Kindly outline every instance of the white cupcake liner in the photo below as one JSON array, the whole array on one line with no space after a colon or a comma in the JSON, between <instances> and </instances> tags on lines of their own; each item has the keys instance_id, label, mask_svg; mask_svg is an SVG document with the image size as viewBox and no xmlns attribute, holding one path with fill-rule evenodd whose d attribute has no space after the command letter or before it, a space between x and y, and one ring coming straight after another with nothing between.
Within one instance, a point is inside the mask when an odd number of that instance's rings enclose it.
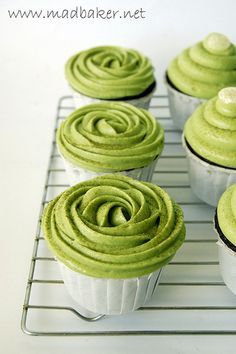
<instances>
[{"instance_id":1,"label":"white cupcake liner","mask_svg":"<svg viewBox=\"0 0 236 354\"><path fill-rule=\"evenodd\" d=\"M111 171L105 172L98 172L87 170L83 168L73 164L67 160L60 154L61 158L62 158L68 179L69 183L71 186L83 181L84 181L110 173L119 174L120 174L142 181L150 182L152 178L156 163L157 163L158 157L151 163L147 166L140 168L133 169L129 170L115 172Z\"/></svg>"},{"instance_id":2,"label":"white cupcake liner","mask_svg":"<svg viewBox=\"0 0 236 354\"><path fill-rule=\"evenodd\" d=\"M142 306L151 298L158 284L161 273L161 269L142 277L123 279L113 279L97 278L81 274L71 270L61 262L58 262L65 286L69 294L78 305L96 314L118 315L133 311Z\"/></svg>"},{"instance_id":3,"label":"white cupcake liner","mask_svg":"<svg viewBox=\"0 0 236 354\"><path fill-rule=\"evenodd\" d=\"M186 121L201 103L205 102L206 100L187 95L177 90L172 86L171 86L167 80L166 75L165 77L165 81L167 89L169 102L169 107L171 115L173 122L177 129L182 130Z\"/></svg>"},{"instance_id":4,"label":"white cupcake liner","mask_svg":"<svg viewBox=\"0 0 236 354\"><path fill-rule=\"evenodd\" d=\"M217 206L218 201L223 193L228 187L236 182L236 170L221 167L213 165L201 159L194 154L190 150L187 146L185 141L184 134L182 136L182 142L187 154L188 169L191 188L198 197L205 202L213 206Z\"/></svg>"},{"instance_id":5,"label":"white cupcake liner","mask_svg":"<svg viewBox=\"0 0 236 354\"><path fill-rule=\"evenodd\" d=\"M236 295L236 253L232 250L219 238L217 242L218 248L218 252L220 269L222 277L227 287Z\"/></svg>"},{"instance_id":6,"label":"white cupcake liner","mask_svg":"<svg viewBox=\"0 0 236 354\"><path fill-rule=\"evenodd\" d=\"M72 91L75 107L76 109L89 104L103 102L107 101L111 102L113 100L99 99L94 98L87 96L86 96L70 88ZM120 102L120 101L128 103L138 108L142 108L148 110L149 108L150 102L154 93L156 86L155 86L153 90L148 94L145 96L139 98L126 100L124 99L119 101L119 100L114 102Z\"/></svg>"}]
</instances>

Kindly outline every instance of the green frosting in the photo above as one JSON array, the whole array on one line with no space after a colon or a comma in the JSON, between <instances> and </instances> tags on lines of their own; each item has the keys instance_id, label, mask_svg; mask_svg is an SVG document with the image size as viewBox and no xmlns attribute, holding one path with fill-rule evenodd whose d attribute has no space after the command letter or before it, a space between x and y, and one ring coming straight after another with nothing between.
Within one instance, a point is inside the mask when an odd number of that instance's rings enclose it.
<instances>
[{"instance_id":1,"label":"green frosting","mask_svg":"<svg viewBox=\"0 0 236 354\"><path fill-rule=\"evenodd\" d=\"M82 107L73 112L61 125L57 133L57 142L59 150L64 157L66 159L72 163L86 169L99 172L107 172L120 171L148 166L161 152L164 144L164 133L163 129L151 114L147 111L143 109L139 109L129 104L118 102L103 102Z\"/></svg>"},{"instance_id":2,"label":"green frosting","mask_svg":"<svg viewBox=\"0 0 236 354\"><path fill-rule=\"evenodd\" d=\"M112 46L100 46L80 52L71 57L66 64L65 71L66 78L73 89L87 96L102 99L115 99L136 96L144 92L149 86L155 82L154 74L152 65L149 59L135 50Z\"/></svg>"},{"instance_id":3,"label":"green frosting","mask_svg":"<svg viewBox=\"0 0 236 354\"><path fill-rule=\"evenodd\" d=\"M199 106L189 119L187 121L184 128L184 135L188 143L197 154L210 161L224 167L236 168L236 87L225 88L220 91L217 97L215 97Z\"/></svg>"},{"instance_id":4,"label":"green frosting","mask_svg":"<svg viewBox=\"0 0 236 354\"><path fill-rule=\"evenodd\" d=\"M42 226L45 238L51 250L57 259L73 270L77 272L100 278L128 278L142 276L156 270L168 263L182 244L185 237L185 229L182 210L168 195L164 190L153 184L145 182L140 182L126 176L109 174L80 183L68 189L49 203L43 214L42 221Z\"/></svg>"},{"instance_id":5,"label":"green frosting","mask_svg":"<svg viewBox=\"0 0 236 354\"><path fill-rule=\"evenodd\" d=\"M218 203L217 210L217 215L218 221L220 228L225 236L230 242L236 246L236 184L235 184L231 186L223 193Z\"/></svg>"},{"instance_id":6,"label":"green frosting","mask_svg":"<svg viewBox=\"0 0 236 354\"><path fill-rule=\"evenodd\" d=\"M177 89L188 95L200 98L207 99L214 97L221 88L228 86L236 86L236 48L224 35L216 33L210 33L204 40L185 50L170 63L167 71L169 79Z\"/></svg>"}]
</instances>

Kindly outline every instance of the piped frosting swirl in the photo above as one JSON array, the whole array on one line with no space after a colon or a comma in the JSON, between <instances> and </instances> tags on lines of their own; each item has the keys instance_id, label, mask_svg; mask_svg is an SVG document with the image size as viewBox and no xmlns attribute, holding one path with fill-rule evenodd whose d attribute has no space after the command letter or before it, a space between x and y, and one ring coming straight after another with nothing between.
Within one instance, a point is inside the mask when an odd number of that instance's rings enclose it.
<instances>
[{"instance_id":1,"label":"piped frosting swirl","mask_svg":"<svg viewBox=\"0 0 236 354\"><path fill-rule=\"evenodd\" d=\"M221 230L226 238L235 246L236 246L236 184L230 186L222 195L218 203L217 209L217 213L218 223Z\"/></svg>"},{"instance_id":2,"label":"piped frosting swirl","mask_svg":"<svg viewBox=\"0 0 236 354\"><path fill-rule=\"evenodd\" d=\"M236 49L226 36L218 33L210 33L203 41L198 43L191 47L186 49L171 62L167 70L168 78L177 89L184 93L195 97L207 99L214 97L218 92L221 89L228 86L236 86Z\"/></svg>"},{"instance_id":3,"label":"piped frosting swirl","mask_svg":"<svg viewBox=\"0 0 236 354\"><path fill-rule=\"evenodd\" d=\"M186 140L193 150L201 157L220 166L232 168L236 169L236 87L229 87L221 90L217 96L199 106L189 119L187 121L184 128L184 135Z\"/></svg>"},{"instance_id":4,"label":"piped frosting swirl","mask_svg":"<svg viewBox=\"0 0 236 354\"><path fill-rule=\"evenodd\" d=\"M57 142L59 150L63 156L70 162L83 168L98 172L109 172L122 171L147 166L161 153L164 143L164 133L163 129L151 114L147 111L143 109L139 109L129 104L119 102L103 102L82 107L72 113L60 126L57 133Z\"/></svg>"},{"instance_id":5,"label":"piped frosting swirl","mask_svg":"<svg viewBox=\"0 0 236 354\"><path fill-rule=\"evenodd\" d=\"M146 91L149 87L155 83L154 72L152 65L149 59L137 51L132 49L128 49L114 46L99 46L78 53L73 56L66 62L65 73L67 80L72 88L81 93L87 96L100 99L108 99L131 98L139 95Z\"/></svg>"},{"instance_id":6,"label":"piped frosting swirl","mask_svg":"<svg viewBox=\"0 0 236 354\"><path fill-rule=\"evenodd\" d=\"M183 242L185 237L185 229L182 210L168 195L164 190L153 184L145 182L140 182L125 176L110 174L80 183L68 189L49 203L43 214L42 221L43 233L54 256L74 271L96 277L115 278L127 278L140 276L148 274L169 262Z\"/></svg>"}]
</instances>

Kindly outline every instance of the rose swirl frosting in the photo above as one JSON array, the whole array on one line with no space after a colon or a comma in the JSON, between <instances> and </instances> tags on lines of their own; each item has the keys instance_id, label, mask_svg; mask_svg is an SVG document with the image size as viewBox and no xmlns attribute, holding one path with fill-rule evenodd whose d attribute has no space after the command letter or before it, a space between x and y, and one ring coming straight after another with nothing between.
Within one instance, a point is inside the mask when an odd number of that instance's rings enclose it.
<instances>
[{"instance_id":1,"label":"rose swirl frosting","mask_svg":"<svg viewBox=\"0 0 236 354\"><path fill-rule=\"evenodd\" d=\"M145 182L140 182L125 176L110 174L80 183L68 189L48 204L43 214L42 223L45 238L56 258L74 271L96 277L115 278L127 278L145 275L161 267L170 261L185 239L185 229L182 210L168 195L164 190L153 184Z\"/></svg>"},{"instance_id":2,"label":"rose swirl frosting","mask_svg":"<svg viewBox=\"0 0 236 354\"><path fill-rule=\"evenodd\" d=\"M65 69L65 74L68 81L72 88L81 93L90 97L105 99L131 98L141 94L147 90L151 85L155 83L154 72L152 65L149 59L135 50L112 46L101 46L79 52L73 56L67 61Z\"/></svg>"},{"instance_id":3,"label":"rose swirl frosting","mask_svg":"<svg viewBox=\"0 0 236 354\"><path fill-rule=\"evenodd\" d=\"M186 49L175 58L170 64L167 71L168 77L177 89L191 96L207 99L211 98L217 95L218 91L223 88L229 86L236 86L236 49L226 36L218 33L210 33L203 41L198 43L191 47Z\"/></svg>"},{"instance_id":4,"label":"rose swirl frosting","mask_svg":"<svg viewBox=\"0 0 236 354\"><path fill-rule=\"evenodd\" d=\"M236 87L229 87L221 90L216 97L199 106L189 119L187 121L184 128L184 134L185 138L191 147L197 154L211 162L224 167L236 168Z\"/></svg>"},{"instance_id":5,"label":"rose swirl frosting","mask_svg":"<svg viewBox=\"0 0 236 354\"><path fill-rule=\"evenodd\" d=\"M60 151L63 156L72 163L79 166L93 171L106 172L120 171L148 166L161 152L164 144L164 133L163 129L151 114L147 111L125 103L105 102L85 106L73 112L61 125L57 133L57 143Z\"/></svg>"}]
</instances>

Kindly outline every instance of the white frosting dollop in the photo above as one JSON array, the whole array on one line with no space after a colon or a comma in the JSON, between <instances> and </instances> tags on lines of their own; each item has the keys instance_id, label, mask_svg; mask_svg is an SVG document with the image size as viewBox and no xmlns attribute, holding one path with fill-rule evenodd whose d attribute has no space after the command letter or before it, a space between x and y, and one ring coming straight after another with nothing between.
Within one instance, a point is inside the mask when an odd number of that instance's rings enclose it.
<instances>
[{"instance_id":1,"label":"white frosting dollop","mask_svg":"<svg viewBox=\"0 0 236 354\"><path fill-rule=\"evenodd\" d=\"M236 87L228 87L220 90L218 94L218 98L225 104L236 104Z\"/></svg>"},{"instance_id":2,"label":"white frosting dollop","mask_svg":"<svg viewBox=\"0 0 236 354\"><path fill-rule=\"evenodd\" d=\"M224 35L223 34L212 32L214 33L211 33L204 39L203 44L206 49L213 52L223 52L229 48L231 44L230 40Z\"/></svg>"}]
</instances>

